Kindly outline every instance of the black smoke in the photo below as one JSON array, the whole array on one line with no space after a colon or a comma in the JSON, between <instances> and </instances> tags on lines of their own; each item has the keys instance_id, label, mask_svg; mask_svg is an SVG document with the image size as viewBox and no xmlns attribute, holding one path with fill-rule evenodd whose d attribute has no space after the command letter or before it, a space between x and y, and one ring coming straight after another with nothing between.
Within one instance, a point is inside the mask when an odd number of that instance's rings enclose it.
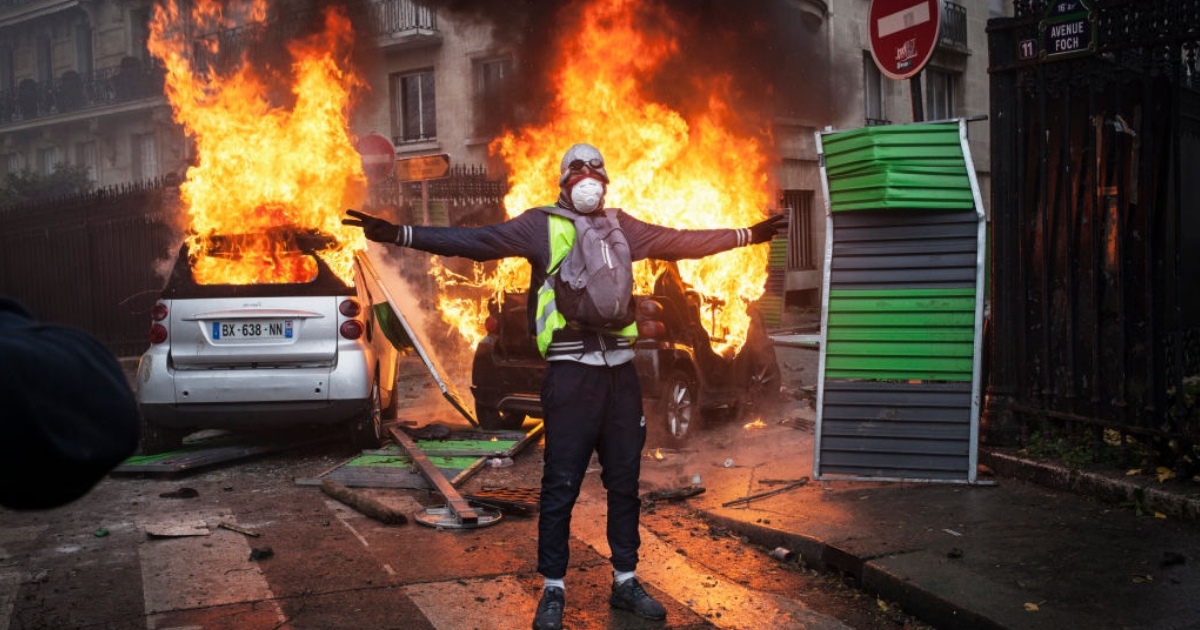
<instances>
[{"instance_id":1,"label":"black smoke","mask_svg":"<svg viewBox=\"0 0 1200 630\"><path fill-rule=\"evenodd\" d=\"M681 54L660 68L647 87L655 99L685 114L707 104L699 101L690 77L724 74L731 78L730 106L759 121L776 116L826 122L838 97L831 94L829 76L836 76L829 60L828 33L800 9L806 0L746 0L738 3L725 0L645 0L639 6L652 6L669 13ZM519 94L535 105L524 110L537 111L556 94L548 81L557 55L570 53L557 48L561 34L575 28L585 1L526 0L499 2L492 0L416 0L420 4L492 27L495 40L514 47L518 65ZM663 25L647 22L646 29L659 28Z\"/></svg>"}]
</instances>

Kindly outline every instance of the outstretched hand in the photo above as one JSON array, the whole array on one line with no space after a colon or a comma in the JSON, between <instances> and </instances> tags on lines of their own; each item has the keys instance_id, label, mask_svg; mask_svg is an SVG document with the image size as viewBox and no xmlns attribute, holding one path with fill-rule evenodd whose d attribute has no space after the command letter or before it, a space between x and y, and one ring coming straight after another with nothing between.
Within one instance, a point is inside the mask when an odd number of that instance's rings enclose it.
<instances>
[{"instance_id":1,"label":"outstretched hand","mask_svg":"<svg viewBox=\"0 0 1200 630\"><path fill-rule=\"evenodd\" d=\"M341 224L362 228L367 239L378 242L394 244L398 242L400 227L387 221L349 208L345 213L351 218L344 218Z\"/></svg>"},{"instance_id":2,"label":"outstretched hand","mask_svg":"<svg viewBox=\"0 0 1200 630\"><path fill-rule=\"evenodd\" d=\"M786 230L788 226L787 214L779 214L770 217L756 224L749 228L751 233L751 243L756 244L764 243L773 239L777 234Z\"/></svg>"}]
</instances>

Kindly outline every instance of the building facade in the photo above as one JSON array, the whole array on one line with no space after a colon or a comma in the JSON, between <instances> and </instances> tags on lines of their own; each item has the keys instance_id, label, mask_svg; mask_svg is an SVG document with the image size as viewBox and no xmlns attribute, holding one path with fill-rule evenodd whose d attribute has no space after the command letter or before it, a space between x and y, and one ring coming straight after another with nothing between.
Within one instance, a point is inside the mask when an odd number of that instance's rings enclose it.
<instances>
[{"instance_id":1,"label":"building facade","mask_svg":"<svg viewBox=\"0 0 1200 630\"><path fill-rule=\"evenodd\" d=\"M162 93L162 76L147 49L148 24L152 9L149 1L7 0L0 2L0 176L27 172L46 176L65 164L81 166L96 187L182 175L189 160L182 132L172 120L170 107Z\"/></svg>"}]
</instances>

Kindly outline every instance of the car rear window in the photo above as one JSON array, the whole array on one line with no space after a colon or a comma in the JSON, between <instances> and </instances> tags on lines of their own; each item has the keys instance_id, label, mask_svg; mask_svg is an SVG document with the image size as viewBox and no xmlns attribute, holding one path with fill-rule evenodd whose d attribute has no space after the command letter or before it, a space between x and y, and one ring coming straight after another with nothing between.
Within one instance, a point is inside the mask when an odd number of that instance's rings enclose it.
<instances>
[{"instance_id":1,"label":"car rear window","mask_svg":"<svg viewBox=\"0 0 1200 630\"><path fill-rule=\"evenodd\" d=\"M352 286L342 281L315 252L323 242L301 239L295 247L265 253L262 248L245 247L247 240L242 237L225 237L216 239L208 256L200 258L190 256L187 244L181 246L169 279L161 297L176 299L215 297L353 295L355 291Z\"/></svg>"}]
</instances>

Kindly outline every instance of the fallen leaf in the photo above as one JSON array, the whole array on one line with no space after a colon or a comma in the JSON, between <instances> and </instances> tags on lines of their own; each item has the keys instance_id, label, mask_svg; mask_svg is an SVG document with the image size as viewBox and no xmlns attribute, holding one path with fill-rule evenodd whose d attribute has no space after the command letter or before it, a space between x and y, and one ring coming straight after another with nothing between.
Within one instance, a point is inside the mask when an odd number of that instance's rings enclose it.
<instances>
[{"instance_id":1,"label":"fallen leaf","mask_svg":"<svg viewBox=\"0 0 1200 630\"><path fill-rule=\"evenodd\" d=\"M1168 519L1167 515L1161 512L1154 512L1154 517L1160 519Z\"/></svg>"},{"instance_id":2,"label":"fallen leaf","mask_svg":"<svg viewBox=\"0 0 1200 630\"><path fill-rule=\"evenodd\" d=\"M1168 468L1164 467L1158 467L1156 470L1158 479L1160 483L1173 478L1176 476L1174 472Z\"/></svg>"},{"instance_id":3,"label":"fallen leaf","mask_svg":"<svg viewBox=\"0 0 1200 630\"><path fill-rule=\"evenodd\" d=\"M1036 612L1040 610L1038 604L1027 602L1024 605L1025 610L1029 612Z\"/></svg>"},{"instance_id":4,"label":"fallen leaf","mask_svg":"<svg viewBox=\"0 0 1200 630\"><path fill-rule=\"evenodd\" d=\"M1153 576L1149 574L1133 574L1131 577L1132 582L1136 584L1151 582L1153 581Z\"/></svg>"},{"instance_id":5,"label":"fallen leaf","mask_svg":"<svg viewBox=\"0 0 1200 630\"><path fill-rule=\"evenodd\" d=\"M885 601L881 599L877 599L877 604L881 611L886 612L890 612L890 607Z\"/></svg>"},{"instance_id":6,"label":"fallen leaf","mask_svg":"<svg viewBox=\"0 0 1200 630\"><path fill-rule=\"evenodd\" d=\"M1131 469L1127 471L1126 475L1128 476L1132 476L1142 474L1142 469Z\"/></svg>"}]
</instances>

